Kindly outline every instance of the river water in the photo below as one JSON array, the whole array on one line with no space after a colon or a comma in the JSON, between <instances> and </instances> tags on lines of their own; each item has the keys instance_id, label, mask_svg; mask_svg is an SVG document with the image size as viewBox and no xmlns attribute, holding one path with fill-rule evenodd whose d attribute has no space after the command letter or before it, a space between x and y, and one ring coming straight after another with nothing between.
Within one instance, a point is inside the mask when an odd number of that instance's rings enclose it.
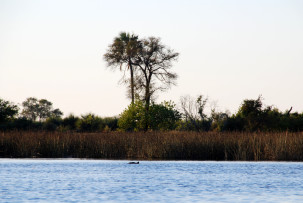
<instances>
[{"instance_id":1,"label":"river water","mask_svg":"<svg viewBox=\"0 0 303 203\"><path fill-rule=\"evenodd\" d=\"M118 202L303 202L303 163L285 162L215 162L193 161L140 161L140 164L128 164L128 161L86 160L61 159L57 160L47 159L0 159L0 202Z\"/></svg>"}]
</instances>

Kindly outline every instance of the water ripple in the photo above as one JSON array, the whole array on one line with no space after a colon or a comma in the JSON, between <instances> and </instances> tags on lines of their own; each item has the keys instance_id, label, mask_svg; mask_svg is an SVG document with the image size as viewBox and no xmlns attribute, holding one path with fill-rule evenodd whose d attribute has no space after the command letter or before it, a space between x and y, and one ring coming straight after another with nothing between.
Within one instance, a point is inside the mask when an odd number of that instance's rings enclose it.
<instances>
[{"instance_id":1,"label":"water ripple","mask_svg":"<svg viewBox=\"0 0 303 203\"><path fill-rule=\"evenodd\" d=\"M214 162L180 161L142 161L137 165L129 165L127 161L74 160L33 160L11 159L0 159L0 202L98 202L102 201L111 202L233 202L298 202L303 201L303 163L267 162Z\"/></svg>"}]
</instances>

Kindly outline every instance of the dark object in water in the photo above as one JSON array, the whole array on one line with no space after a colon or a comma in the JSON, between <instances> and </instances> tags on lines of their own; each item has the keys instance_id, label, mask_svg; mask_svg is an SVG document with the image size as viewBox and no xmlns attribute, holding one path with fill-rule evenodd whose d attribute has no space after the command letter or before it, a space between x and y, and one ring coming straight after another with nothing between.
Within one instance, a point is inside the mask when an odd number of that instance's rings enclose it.
<instances>
[{"instance_id":1,"label":"dark object in water","mask_svg":"<svg viewBox=\"0 0 303 203\"><path fill-rule=\"evenodd\" d=\"M139 164L139 162L130 162L127 164Z\"/></svg>"}]
</instances>

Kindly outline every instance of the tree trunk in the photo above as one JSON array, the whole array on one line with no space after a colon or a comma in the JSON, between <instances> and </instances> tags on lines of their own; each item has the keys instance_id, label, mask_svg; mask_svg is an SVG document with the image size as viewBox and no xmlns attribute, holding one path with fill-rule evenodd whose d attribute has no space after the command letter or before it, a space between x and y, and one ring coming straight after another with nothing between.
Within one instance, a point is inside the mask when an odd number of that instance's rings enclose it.
<instances>
[{"instance_id":1,"label":"tree trunk","mask_svg":"<svg viewBox=\"0 0 303 203\"><path fill-rule=\"evenodd\" d=\"M149 114L150 100L151 96L150 91L151 73L149 76L150 77L146 77L147 81L146 81L145 98L145 122L144 131L147 131L149 126Z\"/></svg>"},{"instance_id":2,"label":"tree trunk","mask_svg":"<svg viewBox=\"0 0 303 203\"><path fill-rule=\"evenodd\" d=\"M147 90L148 92L148 94L145 100L145 122L144 131L146 132L148 130L149 124L149 115L150 99L149 90ZM149 89L148 87L147 89Z\"/></svg>"},{"instance_id":3,"label":"tree trunk","mask_svg":"<svg viewBox=\"0 0 303 203\"><path fill-rule=\"evenodd\" d=\"M132 64L130 62L129 65L131 76L131 101L133 105L134 101L134 77L133 74L134 76Z\"/></svg>"}]
</instances>

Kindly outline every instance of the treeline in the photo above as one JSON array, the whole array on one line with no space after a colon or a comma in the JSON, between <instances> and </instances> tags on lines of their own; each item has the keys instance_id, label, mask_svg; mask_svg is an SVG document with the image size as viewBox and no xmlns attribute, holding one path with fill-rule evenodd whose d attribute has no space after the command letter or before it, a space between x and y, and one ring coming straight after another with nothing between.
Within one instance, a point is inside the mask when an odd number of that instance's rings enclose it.
<instances>
[{"instance_id":1,"label":"treeline","mask_svg":"<svg viewBox=\"0 0 303 203\"><path fill-rule=\"evenodd\" d=\"M32 97L26 99L22 104L22 112L19 107L11 102L4 100L0 98L0 130L27 130L64 131L94 132L109 131L116 130L117 128L118 119L115 117L110 117L102 118L91 113L83 115L80 117L75 116L71 114L66 117L62 118L63 113L58 109L53 109L52 102L45 99L39 99Z\"/></svg>"},{"instance_id":2,"label":"treeline","mask_svg":"<svg viewBox=\"0 0 303 203\"><path fill-rule=\"evenodd\" d=\"M272 106L264 106L261 96L256 99L247 99L242 102L237 112L231 115L225 112L221 112L211 109L210 115L205 114L205 107L208 100L201 95L196 98L188 97L182 97L178 109L173 102L151 103L147 115L144 101L140 100L136 100L132 103L117 117L107 117L103 118L91 113L80 116L69 115L63 118L63 113L58 109L54 109L51 102L44 99L29 98L22 103L22 110L16 105L11 102L0 99L0 130L38 130L53 131L98 132L121 131L133 132L140 131L170 131L172 130L179 131L195 131L199 132L214 131L218 132L241 131L251 132L260 131L272 132L273 131L290 131L294 132L303 131L303 113L292 112L292 108L284 112L282 112Z\"/></svg>"}]
</instances>

